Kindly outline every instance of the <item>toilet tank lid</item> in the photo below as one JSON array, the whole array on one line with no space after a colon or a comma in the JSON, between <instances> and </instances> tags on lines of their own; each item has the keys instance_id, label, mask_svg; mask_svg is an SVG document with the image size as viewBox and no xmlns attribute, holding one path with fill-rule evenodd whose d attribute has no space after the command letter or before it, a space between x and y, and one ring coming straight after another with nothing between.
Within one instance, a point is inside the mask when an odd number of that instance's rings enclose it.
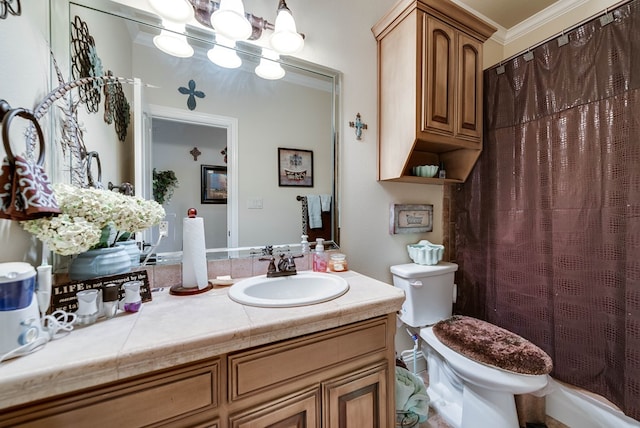
<instances>
[{"instance_id":1,"label":"toilet tank lid","mask_svg":"<svg viewBox=\"0 0 640 428\"><path fill-rule=\"evenodd\" d=\"M458 264L446 262L441 262L435 265L422 265L413 263L391 266L390 270L392 274L400 277L409 279L441 275L446 273L455 272L458 268Z\"/></svg>"}]
</instances>

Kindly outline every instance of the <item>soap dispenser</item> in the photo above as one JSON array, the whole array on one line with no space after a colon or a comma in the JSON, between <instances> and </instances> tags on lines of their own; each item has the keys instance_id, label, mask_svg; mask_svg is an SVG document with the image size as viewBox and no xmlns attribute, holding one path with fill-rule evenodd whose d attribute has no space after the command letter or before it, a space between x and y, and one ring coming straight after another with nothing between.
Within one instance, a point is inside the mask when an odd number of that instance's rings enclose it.
<instances>
[{"instance_id":1,"label":"soap dispenser","mask_svg":"<svg viewBox=\"0 0 640 428\"><path fill-rule=\"evenodd\" d=\"M306 234L301 236L301 250L302 254L307 254L310 252L310 248L308 240L308 234L307 236Z\"/></svg>"},{"instance_id":2,"label":"soap dispenser","mask_svg":"<svg viewBox=\"0 0 640 428\"><path fill-rule=\"evenodd\" d=\"M315 251L313 255L313 271L318 272L327 272L327 266L328 260L327 255L324 251L324 238L317 238L316 241Z\"/></svg>"}]
</instances>

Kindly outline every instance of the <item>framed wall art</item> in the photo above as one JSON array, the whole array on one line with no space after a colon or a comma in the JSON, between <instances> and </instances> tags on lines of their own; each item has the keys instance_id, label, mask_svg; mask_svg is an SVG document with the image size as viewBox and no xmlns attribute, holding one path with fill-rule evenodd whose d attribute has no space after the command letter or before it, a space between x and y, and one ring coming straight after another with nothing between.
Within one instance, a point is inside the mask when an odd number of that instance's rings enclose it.
<instances>
[{"instance_id":1,"label":"framed wall art","mask_svg":"<svg viewBox=\"0 0 640 428\"><path fill-rule=\"evenodd\" d=\"M405 204L391 204L390 209L390 234L397 234L432 232L433 229L433 205L429 204L417 204L413 205Z\"/></svg>"},{"instance_id":2,"label":"framed wall art","mask_svg":"<svg viewBox=\"0 0 640 428\"><path fill-rule=\"evenodd\" d=\"M292 186L305 187L313 187L313 151L307 150L284 148L278 148L278 178L280 187Z\"/></svg>"},{"instance_id":3,"label":"framed wall art","mask_svg":"<svg viewBox=\"0 0 640 428\"><path fill-rule=\"evenodd\" d=\"M201 165L201 204L227 204L227 167L223 166Z\"/></svg>"}]
</instances>

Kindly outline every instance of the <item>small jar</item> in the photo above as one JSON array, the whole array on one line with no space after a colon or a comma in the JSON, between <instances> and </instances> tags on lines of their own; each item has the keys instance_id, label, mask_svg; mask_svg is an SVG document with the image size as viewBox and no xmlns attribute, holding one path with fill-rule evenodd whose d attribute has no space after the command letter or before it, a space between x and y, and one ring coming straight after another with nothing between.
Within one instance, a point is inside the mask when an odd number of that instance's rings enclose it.
<instances>
[{"instance_id":1,"label":"small jar","mask_svg":"<svg viewBox=\"0 0 640 428\"><path fill-rule=\"evenodd\" d=\"M341 253L334 253L330 255L329 266L329 270L334 272L338 272L347 271L348 267L346 257L346 255Z\"/></svg>"}]
</instances>

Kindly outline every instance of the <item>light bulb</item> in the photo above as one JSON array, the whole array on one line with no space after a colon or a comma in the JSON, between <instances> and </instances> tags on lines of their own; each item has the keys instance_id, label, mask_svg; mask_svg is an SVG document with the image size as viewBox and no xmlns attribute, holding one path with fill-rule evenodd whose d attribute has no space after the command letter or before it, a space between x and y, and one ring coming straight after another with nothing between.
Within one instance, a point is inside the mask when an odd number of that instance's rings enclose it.
<instances>
[{"instance_id":1,"label":"light bulb","mask_svg":"<svg viewBox=\"0 0 640 428\"><path fill-rule=\"evenodd\" d=\"M215 64L225 68L238 68L242 63L242 61L235 50L235 41L228 39L220 34L216 34L216 43L214 47L208 51L207 56Z\"/></svg>"},{"instance_id":2,"label":"light bulb","mask_svg":"<svg viewBox=\"0 0 640 428\"><path fill-rule=\"evenodd\" d=\"M246 40L252 35L252 27L245 15L245 12L242 0L221 0L219 7L211 16L211 24L216 32L232 40Z\"/></svg>"},{"instance_id":3,"label":"light bulb","mask_svg":"<svg viewBox=\"0 0 640 428\"><path fill-rule=\"evenodd\" d=\"M194 17L194 11L192 5L185 0L148 0L149 4L154 11L164 19L168 19L177 22L182 22L186 23Z\"/></svg>"},{"instance_id":4,"label":"light bulb","mask_svg":"<svg viewBox=\"0 0 640 428\"><path fill-rule=\"evenodd\" d=\"M290 11L283 0L281 0L279 6L274 28L274 32L271 37L270 42L272 48L281 54L292 54L300 51L304 45L304 39L297 31L294 19Z\"/></svg>"},{"instance_id":5,"label":"light bulb","mask_svg":"<svg viewBox=\"0 0 640 428\"><path fill-rule=\"evenodd\" d=\"M166 20L163 19L162 24L164 28L161 33L153 38L153 43L157 48L170 55L182 58L190 57L194 54L194 50L188 43L184 34L178 34L185 31L185 24Z\"/></svg>"},{"instance_id":6,"label":"light bulb","mask_svg":"<svg viewBox=\"0 0 640 428\"><path fill-rule=\"evenodd\" d=\"M259 64L255 69L255 73L260 77L269 80L276 80L281 78L285 76L285 71L279 62L277 62L279 59L279 55L274 51L270 49L264 48L262 50L262 56L260 60Z\"/></svg>"}]
</instances>

